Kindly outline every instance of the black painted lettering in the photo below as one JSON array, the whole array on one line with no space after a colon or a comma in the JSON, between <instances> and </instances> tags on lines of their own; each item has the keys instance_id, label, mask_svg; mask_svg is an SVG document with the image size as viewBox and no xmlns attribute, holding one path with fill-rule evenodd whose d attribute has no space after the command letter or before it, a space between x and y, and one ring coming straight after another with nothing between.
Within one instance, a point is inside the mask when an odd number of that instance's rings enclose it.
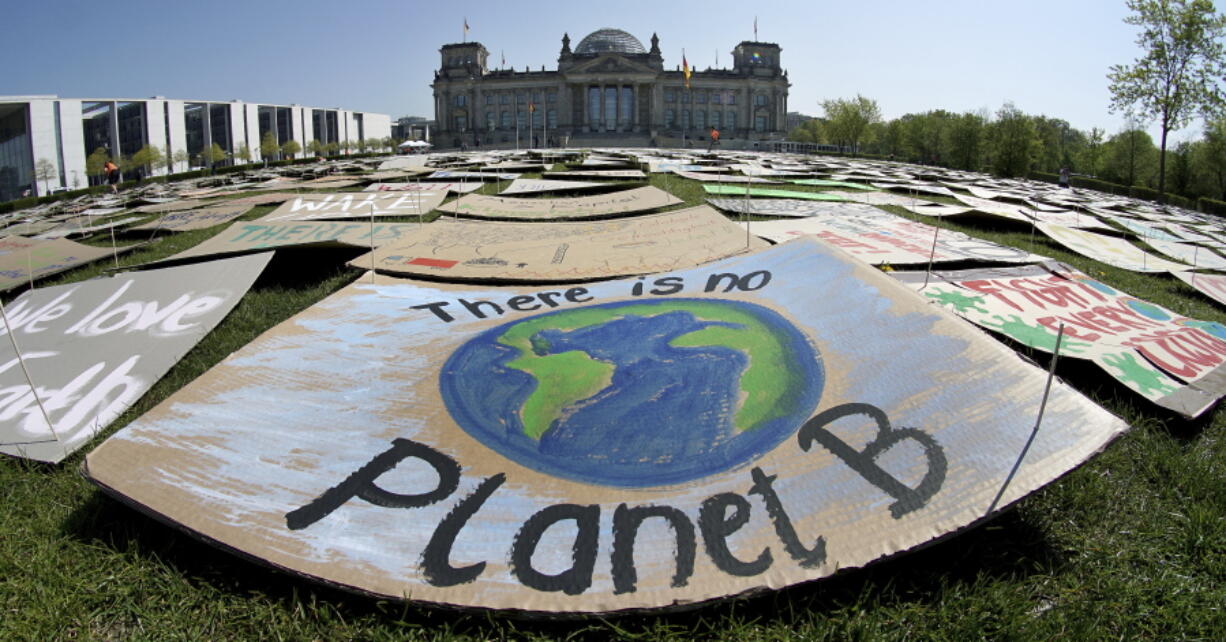
<instances>
[{"instance_id":1,"label":"black painted lettering","mask_svg":"<svg viewBox=\"0 0 1226 642\"><path fill-rule=\"evenodd\" d=\"M564 298L568 301L574 303L579 303L593 300L594 297L588 294L588 290L583 287L574 287L568 289L565 293Z\"/></svg>"},{"instance_id":2,"label":"black painted lettering","mask_svg":"<svg viewBox=\"0 0 1226 642\"><path fill-rule=\"evenodd\" d=\"M826 546L824 537L818 536L812 548L807 548L802 544L788 515L772 485L777 476L773 475L768 476L760 468L756 467L751 472L754 483L749 492L760 496L764 502L777 534L789 555L803 567L814 567L824 562L826 558Z\"/></svg>"},{"instance_id":3,"label":"black painted lettering","mask_svg":"<svg viewBox=\"0 0 1226 642\"><path fill-rule=\"evenodd\" d=\"M745 291L754 291L766 286L770 282L772 275L769 271L763 270L747 273L738 280L738 289ZM758 282L754 285L755 278Z\"/></svg>"},{"instance_id":4,"label":"black painted lettering","mask_svg":"<svg viewBox=\"0 0 1226 642\"><path fill-rule=\"evenodd\" d=\"M774 560L770 548L764 548L755 560L748 562L743 561L734 556L727 544L727 538L744 526L750 520L751 504L743 497L735 493L720 493L709 498L703 502L699 514L699 526L702 533L705 550L717 568L728 574L741 577L757 575L768 569ZM733 510L732 514L727 516L727 510L730 506Z\"/></svg>"},{"instance_id":5,"label":"black painted lettering","mask_svg":"<svg viewBox=\"0 0 1226 642\"><path fill-rule=\"evenodd\" d=\"M398 438L393 440L391 448L377 455L339 484L329 489L306 505L286 514L287 527L292 530L301 530L324 518L355 496L378 506L392 508L416 508L433 504L453 493L458 486L460 475L460 466L454 459L426 445L407 439ZM439 477L437 486L429 492L417 494L393 493L378 486L374 481L409 457L415 457L431 465Z\"/></svg>"},{"instance_id":6,"label":"black painted lettering","mask_svg":"<svg viewBox=\"0 0 1226 642\"><path fill-rule=\"evenodd\" d=\"M634 546L640 524L647 518L658 517L668 521L676 537L675 571L670 585L675 588L686 586L694 568L696 544L694 526L683 512L671 506L645 506L629 508L624 502L615 509L613 524L612 574L615 594L633 593L636 589L637 573L634 563Z\"/></svg>"},{"instance_id":7,"label":"black painted lettering","mask_svg":"<svg viewBox=\"0 0 1226 642\"><path fill-rule=\"evenodd\" d=\"M507 305L510 309L518 311L526 311L535 310L540 308L540 304L536 303L535 297L528 295L518 295L507 300Z\"/></svg>"},{"instance_id":8,"label":"black painted lettering","mask_svg":"<svg viewBox=\"0 0 1226 642\"><path fill-rule=\"evenodd\" d=\"M547 507L531 516L522 526L513 541L510 559L511 571L524 586L543 592L563 592L569 595L581 594L590 587L598 548L600 507L596 505L557 504ZM576 521L578 531L572 549L572 567L553 575L541 573L532 566L532 557L545 531L553 524L567 519Z\"/></svg>"},{"instance_id":9,"label":"black painted lettering","mask_svg":"<svg viewBox=\"0 0 1226 642\"><path fill-rule=\"evenodd\" d=\"M441 309L449 304L445 302L439 302L410 306L413 309L419 309L417 310L427 309L434 313L437 317L445 322L452 322L455 318Z\"/></svg>"},{"instance_id":10,"label":"black painted lettering","mask_svg":"<svg viewBox=\"0 0 1226 642\"><path fill-rule=\"evenodd\" d=\"M723 292L729 292L738 285L739 280L736 274L728 273L710 274L703 292L713 292L723 281L727 280L727 285L724 286Z\"/></svg>"},{"instance_id":11,"label":"black painted lettering","mask_svg":"<svg viewBox=\"0 0 1226 642\"><path fill-rule=\"evenodd\" d=\"M892 428L886 413L873 405L862 403L849 403L826 410L805 423L798 432L799 446L807 452L815 440L821 444L868 481L897 500L890 507L891 516L897 519L924 506L931 497L941 489L946 476L947 462L943 449L932 436L915 428ZM927 471L916 488L910 488L876 465L875 458L894 445L906 439L913 439L922 446L928 461ZM824 427L840 418L852 415L866 415L877 423L877 437L861 451L857 451Z\"/></svg>"},{"instance_id":12,"label":"black painted lettering","mask_svg":"<svg viewBox=\"0 0 1226 642\"><path fill-rule=\"evenodd\" d=\"M483 300L479 300L471 302L462 298L458 300L468 311L471 314L478 319L482 319L486 318L486 314L481 310L481 306L489 306L493 311L496 316L501 316L504 312L500 306L492 302Z\"/></svg>"},{"instance_id":13,"label":"black painted lettering","mask_svg":"<svg viewBox=\"0 0 1226 642\"><path fill-rule=\"evenodd\" d=\"M484 570L487 563L483 561L462 567L453 567L450 562L451 549L460 531L491 495L499 488L506 478L505 473L499 473L484 480L473 492L458 503L438 524L423 552L420 564L424 577L431 585L444 587L473 582Z\"/></svg>"},{"instance_id":14,"label":"black painted lettering","mask_svg":"<svg viewBox=\"0 0 1226 642\"><path fill-rule=\"evenodd\" d=\"M644 285L643 281L646 277L639 276L634 284L631 291L632 296L641 296L643 292Z\"/></svg>"},{"instance_id":15,"label":"black painted lettering","mask_svg":"<svg viewBox=\"0 0 1226 642\"><path fill-rule=\"evenodd\" d=\"M544 303L550 307L558 307L559 303L555 299L561 295L557 292L551 291L537 292L537 297Z\"/></svg>"},{"instance_id":16,"label":"black painted lettering","mask_svg":"<svg viewBox=\"0 0 1226 642\"><path fill-rule=\"evenodd\" d=\"M664 295L673 294L682 290L684 286L682 277L665 277L654 280L653 284L656 286L650 292L655 295Z\"/></svg>"}]
</instances>

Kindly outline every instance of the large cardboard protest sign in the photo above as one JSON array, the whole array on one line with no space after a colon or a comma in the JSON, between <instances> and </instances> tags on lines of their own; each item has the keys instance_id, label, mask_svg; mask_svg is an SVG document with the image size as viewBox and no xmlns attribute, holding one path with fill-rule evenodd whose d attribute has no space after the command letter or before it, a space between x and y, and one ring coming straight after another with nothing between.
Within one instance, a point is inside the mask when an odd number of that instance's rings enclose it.
<instances>
[{"instance_id":1,"label":"large cardboard protest sign","mask_svg":"<svg viewBox=\"0 0 1226 642\"><path fill-rule=\"evenodd\" d=\"M98 232L122 227L142 219L141 215L131 217L115 218L102 222L87 222L78 217L57 227L38 234L34 238L41 239L51 239L66 238L70 236L86 236Z\"/></svg>"},{"instance_id":2,"label":"large cardboard protest sign","mask_svg":"<svg viewBox=\"0 0 1226 642\"><path fill-rule=\"evenodd\" d=\"M646 175L641 170L633 169L625 170L584 170L550 171L543 172L542 176L547 179L572 180L646 180Z\"/></svg>"},{"instance_id":3,"label":"large cardboard protest sign","mask_svg":"<svg viewBox=\"0 0 1226 642\"><path fill-rule=\"evenodd\" d=\"M1226 306L1226 276L1191 272L1175 272L1174 276L1221 305Z\"/></svg>"},{"instance_id":4,"label":"large cardboard protest sign","mask_svg":"<svg viewBox=\"0 0 1226 642\"><path fill-rule=\"evenodd\" d=\"M858 211L845 214L776 221L757 221L747 224L750 232L777 242L783 242L802 236L812 235L872 264L918 264L969 261L1012 263L1032 263L1046 258L1023 250L972 237L957 231L941 229L883 212L863 213Z\"/></svg>"},{"instance_id":5,"label":"large cardboard protest sign","mask_svg":"<svg viewBox=\"0 0 1226 642\"><path fill-rule=\"evenodd\" d=\"M535 179L517 178L510 185L499 193L503 195L530 194L564 191L585 191L606 189L610 186L606 183L565 180Z\"/></svg>"},{"instance_id":6,"label":"large cardboard protest sign","mask_svg":"<svg viewBox=\"0 0 1226 642\"><path fill-rule=\"evenodd\" d=\"M75 451L131 406L168 370L230 312L264 268L271 254L225 260L203 265L133 273L30 291L5 307L7 323L0 327L0 343L0 453L56 463ZM21 361L12 346L20 347Z\"/></svg>"},{"instance_id":7,"label":"large cardboard protest sign","mask_svg":"<svg viewBox=\"0 0 1226 642\"><path fill-rule=\"evenodd\" d=\"M28 283L32 279L44 278L113 254L111 249L88 246L64 239L44 240L29 239L21 236L10 236L0 239L0 291L5 291Z\"/></svg>"},{"instance_id":8,"label":"large cardboard protest sign","mask_svg":"<svg viewBox=\"0 0 1226 642\"><path fill-rule=\"evenodd\" d=\"M234 204L224 203L212 207L196 210L177 211L165 214L154 220L139 226L133 226L130 230L161 230L173 232L188 231L208 228L231 221L241 216L251 209L252 205L246 203Z\"/></svg>"},{"instance_id":9,"label":"large cardboard protest sign","mask_svg":"<svg viewBox=\"0 0 1226 642\"><path fill-rule=\"evenodd\" d=\"M811 241L801 241L682 272L559 288L469 288L412 281L356 282L255 340L98 447L87 457L87 475L110 494L218 544L279 568L389 599L548 613L590 613L675 607L814 580L931 542L975 523L1079 465L1127 427L1060 381L1052 384L1041 427L1023 460L1018 460L1039 414L1047 377L1004 347L876 270Z\"/></svg>"},{"instance_id":10,"label":"large cardboard protest sign","mask_svg":"<svg viewBox=\"0 0 1226 642\"><path fill-rule=\"evenodd\" d=\"M750 196L797 199L820 201L832 201L836 202L850 200L843 195L826 192L808 192L780 189L739 187L724 185L703 185L704 190L710 194L729 196Z\"/></svg>"},{"instance_id":11,"label":"large cardboard protest sign","mask_svg":"<svg viewBox=\"0 0 1226 642\"><path fill-rule=\"evenodd\" d=\"M258 221L248 221L234 224L207 240L189 249L167 258L162 262L171 262L223 255L259 252L271 249L294 247L377 247L400 239L411 230L423 226L416 223L377 223L373 225L367 222L304 222L270 223Z\"/></svg>"},{"instance_id":12,"label":"large cardboard protest sign","mask_svg":"<svg viewBox=\"0 0 1226 642\"><path fill-rule=\"evenodd\" d=\"M720 173L713 171L692 171L674 170L675 175L688 179L706 182L729 183L743 183L766 184L778 183L778 181L771 180L755 177L731 174L732 173Z\"/></svg>"},{"instance_id":13,"label":"large cardboard protest sign","mask_svg":"<svg viewBox=\"0 0 1226 642\"><path fill-rule=\"evenodd\" d=\"M772 198L760 199L728 198L707 198L708 203L730 214L746 214L763 216L802 217L837 215L846 215L850 213L875 214L881 211L870 205L832 201L809 201L798 199L780 199Z\"/></svg>"},{"instance_id":14,"label":"large cardboard protest sign","mask_svg":"<svg viewBox=\"0 0 1226 642\"><path fill-rule=\"evenodd\" d=\"M584 197L560 198L518 198L470 194L438 207L439 211L475 217L546 220L551 219L578 219L592 217L603 217L641 212L683 203L681 199L655 187L646 186L637 188Z\"/></svg>"},{"instance_id":15,"label":"large cardboard protest sign","mask_svg":"<svg viewBox=\"0 0 1226 642\"><path fill-rule=\"evenodd\" d=\"M974 323L1033 348L1052 353L1062 323L1064 336L1060 346L1060 356L1091 360L1126 387L1155 403L1189 417L1195 417L1226 393L1226 325L1192 319L1129 295L1058 262L1034 266L935 273L921 292L925 297L948 307ZM926 278L924 274L895 274L899 278L916 285Z\"/></svg>"},{"instance_id":16,"label":"large cardboard protest sign","mask_svg":"<svg viewBox=\"0 0 1226 642\"><path fill-rule=\"evenodd\" d=\"M603 221L567 222L502 222L442 218L376 250L374 259L368 254L350 261L351 266L404 275L422 275L434 278L477 280L505 280L533 282L587 280L682 269L767 246L764 242L750 236L707 205L658 214Z\"/></svg>"},{"instance_id":17,"label":"large cardboard protest sign","mask_svg":"<svg viewBox=\"0 0 1226 642\"><path fill-rule=\"evenodd\" d=\"M1077 253L1121 269L1140 272L1175 272L1192 269L1191 266L1170 261L1143 251L1126 240L1118 238L1052 224L1040 223L1036 227L1045 234L1070 250Z\"/></svg>"},{"instance_id":18,"label":"large cardboard protest sign","mask_svg":"<svg viewBox=\"0 0 1226 642\"><path fill-rule=\"evenodd\" d=\"M1196 269L1226 270L1226 259L1209 249L1196 244L1166 241L1151 238L1144 241L1149 245L1158 250L1163 254L1181 261Z\"/></svg>"},{"instance_id":19,"label":"large cardboard protest sign","mask_svg":"<svg viewBox=\"0 0 1226 642\"><path fill-rule=\"evenodd\" d=\"M300 195L291 199L259 220L268 222L363 218L387 216L418 216L434 210L447 196L446 189L427 192L395 193L364 192Z\"/></svg>"},{"instance_id":20,"label":"large cardboard protest sign","mask_svg":"<svg viewBox=\"0 0 1226 642\"><path fill-rule=\"evenodd\" d=\"M372 192L429 192L446 191L452 193L468 193L478 190L484 185L480 182L443 182L432 181L428 182L413 182L373 183L365 187L363 191Z\"/></svg>"}]
</instances>

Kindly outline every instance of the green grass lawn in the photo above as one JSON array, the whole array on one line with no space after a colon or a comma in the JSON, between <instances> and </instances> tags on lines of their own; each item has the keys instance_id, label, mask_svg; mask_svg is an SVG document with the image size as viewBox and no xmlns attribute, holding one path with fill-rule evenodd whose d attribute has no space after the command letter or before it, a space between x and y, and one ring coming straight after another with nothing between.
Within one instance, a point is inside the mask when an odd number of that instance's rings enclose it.
<instances>
[{"instance_id":1,"label":"green grass lawn","mask_svg":"<svg viewBox=\"0 0 1226 642\"><path fill-rule=\"evenodd\" d=\"M373 600L288 576L211 547L108 498L80 476L79 467L87 447L57 467L0 457L0 640L103 639L581 639L931 639L1018 638L1029 639L1224 639L1226 628L1226 416L1213 410L1195 422L1175 418L1127 391L1100 371L1070 359L1061 361L1056 372L1134 427L1098 457L984 525L925 549L826 580L682 613L559 622L512 620L482 613L464 614ZM323 254L282 252L230 316L106 432L114 432L262 332L357 278L360 272L343 265L357 250ZM985 227L941 221L939 226L1051 256L1123 290L1191 317L1226 322L1224 311L1172 277L1124 272L1071 253L1022 227ZM120 265L134 265L169 256L214 235L225 227L156 237L152 243L119 257ZM656 174L649 181L694 205L707 198L698 182ZM43 281L42 286L91 278L115 263L108 259ZM274 207L263 205L242 218L258 218ZM86 242L110 246L105 232ZM506 182L481 189L494 194ZM1046 355L1030 356L1045 365Z\"/></svg>"}]
</instances>

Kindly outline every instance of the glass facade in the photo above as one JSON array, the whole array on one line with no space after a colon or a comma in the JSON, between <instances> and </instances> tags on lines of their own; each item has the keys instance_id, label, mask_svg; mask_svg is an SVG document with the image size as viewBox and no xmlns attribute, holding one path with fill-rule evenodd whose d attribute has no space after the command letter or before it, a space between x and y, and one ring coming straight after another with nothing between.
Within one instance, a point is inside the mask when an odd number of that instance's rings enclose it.
<instances>
[{"instance_id":1,"label":"glass facade","mask_svg":"<svg viewBox=\"0 0 1226 642\"><path fill-rule=\"evenodd\" d=\"M87 157L99 149L103 149L108 156L116 156L115 148L111 140L112 112L112 102L84 102L82 106L82 122L84 137L84 152Z\"/></svg>"},{"instance_id":2,"label":"glass facade","mask_svg":"<svg viewBox=\"0 0 1226 642\"><path fill-rule=\"evenodd\" d=\"M292 123L292 109L288 107L276 107L277 137L278 144L282 145L293 139L292 132L293 132Z\"/></svg>"},{"instance_id":3,"label":"glass facade","mask_svg":"<svg viewBox=\"0 0 1226 642\"><path fill-rule=\"evenodd\" d=\"M223 151L230 153L234 151L233 143L231 135L231 112L228 104L210 104L208 108L209 114L210 147L214 142L221 147Z\"/></svg>"},{"instance_id":4,"label":"glass facade","mask_svg":"<svg viewBox=\"0 0 1226 642\"><path fill-rule=\"evenodd\" d=\"M146 143L146 136L147 130L145 116L146 103L142 102L117 103L119 146L119 156L130 157L142 148Z\"/></svg>"},{"instance_id":5,"label":"glass facade","mask_svg":"<svg viewBox=\"0 0 1226 642\"><path fill-rule=\"evenodd\" d=\"M0 202L21 198L26 190L31 190L34 183L34 160L32 156L31 141L28 127L29 117L29 107L26 103L13 105L0 105Z\"/></svg>"},{"instance_id":6,"label":"glass facade","mask_svg":"<svg viewBox=\"0 0 1226 642\"><path fill-rule=\"evenodd\" d=\"M185 123L186 152L193 161L199 156L206 146L207 136L207 103L188 103L184 105Z\"/></svg>"}]
</instances>

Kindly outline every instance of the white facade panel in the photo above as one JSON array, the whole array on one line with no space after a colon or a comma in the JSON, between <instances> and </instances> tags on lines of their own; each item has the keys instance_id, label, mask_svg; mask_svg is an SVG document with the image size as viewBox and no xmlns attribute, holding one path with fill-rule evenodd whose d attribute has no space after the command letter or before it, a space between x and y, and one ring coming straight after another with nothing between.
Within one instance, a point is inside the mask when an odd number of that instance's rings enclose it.
<instances>
[{"instance_id":1,"label":"white facade panel","mask_svg":"<svg viewBox=\"0 0 1226 642\"><path fill-rule=\"evenodd\" d=\"M258 105L252 104L244 103L244 108L246 115L248 144L252 155L253 162L263 161L263 156L260 150L260 139L258 109Z\"/></svg>"},{"instance_id":2,"label":"white facade panel","mask_svg":"<svg viewBox=\"0 0 1226 642\"><path fill-rule=\"evenodd\" d=\"M391 120L389 115L385 114L367 113L363 113L363 117L365 133L368 139L382 139L391 137Z\"/></svg>"},{"instance_id":3,"label":"white facade panel","mask_svg":"<svg viewBox=\"0 0 1226 642\"><path fill-rule=\"evenodd\" d=\"M87 154L85 149L84 132L82 117L82 101L78 100L59 100L61 125L60 138L60 146L63 157L64 173L64 185L70 189L85 188L88 184L86 165Z\"/></svg>"},{"instance_id":4,"label":"white facade panel","mask_svg":"<svg viewBox=\"0 0 1226 642\"><path fill-rule=\"evenodd\" d=\"M165 116L166 100L152 99L145 101L146 129L145 140L147 144L164 151L166 143L166 120ZM169 172L166 168L153 168L152 175L163 175Z\"/></svg>"},{"instance_id":5,"label":"white facade panel","mask_svg":"<svg viewBox=\"0 0 1226 642\"><path fill-rule=\"evenodd\" d=\"M237 156L244 142L246 142L246 132L245 103L234 101L229 104L229 117L230 137L232 149L226 151L231 153L235 163L237 164L245 162ZM247 148L250 149L249 143Z\"/></svg>"},{"instance_id":6,"label":"white facade panel","mask_svg":"<svg viewBox=\"0 0 1226 642\"><path fill-rule=\"evenodd\" d=\"M187 149L185 107L184 101L176 100L168 100L170 126L169 130L170 140L170 145L173 150L172 155L181 152L185 155ZM189 167L188 162L173 163L172 172L188 171Z\"/></svg>"},{"instance_id":7,"label":"white facade panel","mask_svg":"<svg viewBox=\"0 0 1226 642\"><path fill-rule=\"evenodd\" d=\"M46 195L48 187L53 188L61 185L59 171L60 160L58 143L55 130L55 115L54 110L56 100L34 100L29 103L29 121L32 156L37 177L38 164L44 160L49 161L55 169L55 178L49 180L35 180L36 195Z\"/></svg>"}]
</instances>

